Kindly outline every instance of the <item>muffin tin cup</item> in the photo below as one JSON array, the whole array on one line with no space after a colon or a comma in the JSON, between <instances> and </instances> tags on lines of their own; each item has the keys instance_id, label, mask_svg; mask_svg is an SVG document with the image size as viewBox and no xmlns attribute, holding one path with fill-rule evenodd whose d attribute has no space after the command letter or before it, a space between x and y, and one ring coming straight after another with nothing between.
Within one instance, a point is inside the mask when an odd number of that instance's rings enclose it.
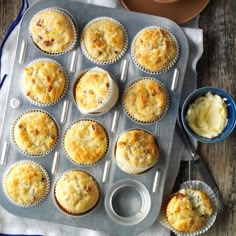
<instances>
[{"instance_id":1,"label":"muffin tin cup","mask_svg":"<svg viewBox=\"0 0 236 236\"><path fill-rule=\"evenodd\" d=\"M93 166L97 164L101 161L102 161L106 154L107 154L109 146L109 136L106 129L104 127L101 123L97 121L92 119L83 118L76 121L69 125L69 126L64 133L62 140L63 140L63 148L67 158L73 163L82 167L89 167ZM84 122L82 121L89 121L94 122L100 125L103 129L105 133L107 140L107 145L106 149L103 154L96 162L92 163L82 163L78 162L71 158L71 157L67 151L66 152L65 143L65 137L67 133L71 128L74 125L80 122Z\"/></svg>"},{"instance_id":2,"label":"muffin tin cup","mask_svg":"<svg viewBox=\"0 0 236 236\"><path fill-rule=\"evenodd\" d=\"M194 181L189 181L185 182L181 185L180 189L191 189L200 190L206 193L210 199L210 201L214 210L212 215L206 219L206 220L203 226L199 229L193 232L180 232L176 230L170 225L166 216L166 209L169 201L171 197L169 197L163 201L159 217L159 221L160 223L171 231L178 235L183 236L194 236L202 234L209 230L209 229L213 224L215 221L217 214L217 210L218 202L215 194L211 188L205 183L201 181L197 180L192 180Z\"/></svg>"},{"instance_id":3,"label":"muffin tin cup","mask_svg":"<svg viewBox=\"0 0 236 236\"><path fill-rule=\"evenodd\" d=\"M115 19L111 17L107 17L103 16L104 17L98 17L90 21L84 28L82 32L81 39L81 47L84 54L87 58L88 59L94 63L101 65L105 65L112 64L120 60L124 55L128 47L128 34L125 28L120 22ZM111 60L107 60L101 61L94 58L90 56L88 52L84 43L84 36L86 29L94 23L102 20L107 20L113 22L117 24L123 29L124 35L124 45L123 49L117 56L117 57Z\"/></svg>"},{"instance_id":4,"label":"muffin tin cup","mask_svg":"<svg viewBox=\"0 0 236 236\"><path fill-rule=\"evenodd\" d=\"M37 109L31 109L33 110L29 110L23 113L19 116L18 117L13 124L12 129L12 140L13 142L16 146L19 151L23 154L27 156L34 157L41 157L46 155L52 151L56 146L58 141L59 135L59 127L56 120L52 115L47 112L43 110ZM19 147L15 139L14 130L15 126L20 118L27 114L31 113L34 112L41 112L47 115L51 118L54 123L57 130L57 135L56 140L53 146L48 150L44 152L36 153L31 153L24 150Z\"/></svg>"},{"instance_id":5,"label":"muffin tin cup","mask_svg":"<svg viewBox=\"0 0 236 236\"><path fill-rule=\"evenodd\" d=\"M93 115L101 115L109 111L116 103L119 97L119 89L117 84L112 75L105 70L102 69L98 67L95 67L91 68L81 72L78 77L75 81L73 87L73 99L76 105L82 114ZM105 72L109 81L109 89L108 94L104 100L102 101L101 105L95 108L87 109L85 109L79 105L76 101L75 94L76 87L79 81L83 76L86 73L90 71L94 71Z\"/></svg>"},{"instance_id":6,"label":"muffin tin cup","mask_svg":"<svg viewBox=\"0 0 236 236\"><path fill-rule=\"evenodd\" d=\"M176 38L172 32L166 28L165 27L155 26L149 26L151 27L147 27L138 32L134 38L131 45L131 55L134 62L137 67L141 70L147 73L152 74L160 74L166 72L172 68L175 64L177 61L179 57L180 52L179 45L179 44ZM160 70L156 71L152 71L143 67L143 66L139 64L135 57L134 47L134 43L139 35L146 30L148 30L149 29L162 29L168 32L175 43L176 47L176 55L174 59L172 60L168 66Z\"/></svg>"},{"instance_id":7,"label":"muffin tin cup","mask_svg":"<svg viewBox=\"0 0 236 236\"><path fill-rule=\"evenodd\" d=\"M142 167L136 167L130 164L126 159L121 157L119 158L117 158L116 151L117 147L117 143L120 137L124 134L133 130L141 130L146 132L154 137L156 145L157 145L158 150L159 152L159 147L156 139L153 135L153 134L146 130L138 128L132 128L134 129L129 129L124 132L120 135L119 136L114 145L114 152L113 150L114 159L118 167L123 171L128 174L132 175L136 175L141 174L151 169L158 161L159 157L159 153L157 153L157 158L155 162L150 165L151 166L140 168Z\"/></svg>"},{"instance_id":8,"label":"muffin tin cup","mask_svg":"<svg viewBox=\"0 0 236 236\"><path fill-rule=\"evenodd\" d=\"M30 97L26 96L25 89L24 90L23 79L21 82L22 91L24 91L24 94L28 101L29 101L34 104L38 106L45 107L57 104L58 103L64 98L68 90L69 84L69 80L68 75L66 71L62 65L56 61L52 59L46 58L40 58L33 61L25 67L31 66L35 63L40 62L48 62L56 64L60 70L62 70L64 75L65 81L64 89L63 90L60 96L54 101L46 103L37 101L38 100L31 99Z\"/></svg>"},{"instance_id":9,"label":"muffin tin cup","mask_svg":"<svg viewBox=\"0 0 236 236\"><path fill-rule=\"evenodd\" d=\"M71 169L61 174L61 175L56 181L54 184L52 194L53 194L53 198L54 202L57 207L62 213L67 215L68 216L80 217L85 216L90 213L96 208L99 203L101 196L101 192L100 187L97 180L91 174L86 171L79 169ZM75 171L83 172L89 175L95 183L97 186L99 193L99 194L98 198L96 202L91 208L84 212L83 213L71 212L66 209L62 206L61 205L58 201L56 197L56 186L58 182L64 175L68 173L72 172Z\"/></svg>"},{"instance_id":10,"label":"muffin tin cup","mask_svg":"<svg viewBox=\"0 0 236 236\"><path fill-rule=\"evenodd\" d=\"M148 191L144 185L140 182L135 180L129 179L124 179L114 183L107 193L105 197L105 203L104 201L106 211L113 221L123 226L127 226L136 225L142 221L146 218L151 208L151 200L150 195Z\"/></svg>"},{"instance_id":11,"label":"muffin tin cup","mask_svg":"<svg viewBox=\"0 0 236 236\"><path fill-rule=\"evenodd\" d=\"M10 202L15 205L19 207L25 208L29 208L37 206L43 202L47 196L49 192L50 188L50 179L48 174L44 167L36 162L28 160L22 160L24 161L19 161L10 166L4 175L3 180L3 190L5 195ZM22 165L23 164L31 164L37 166L43 173L46 179L47 185L45 192L41 198L35 202L33 203L27 204L19 203L13 200L8 193L6 186L6 179L11 170L18 165Z\"/></svg>"},{"instance_id":12,"label":"muffin tin cup","mask_svg":"<svg viewBox=\"0 0 236 236\"><path fill-rule=\"evenodd\" d=\"M75 46L78 38L78 31L75 19L73 17L70 13L63 9L54 7L51 7L41 10L34 15L31 20L29 26L29 34L31 35L32 41L36 47L37 48L42 52L48 55L52 55L56 56L57 55L61 55L67 53L72 50ZM73 29L74 37L74 38L70 44L65 50L58 52L48 52L42 49L34 42L33 37L31 33L31 26L34 19L37 15L37 14L42 13L47 11L55 11L60 13L64 15L69 21Z\"/></svg>"},{"instance_id":13,"label":"muffin tin cup","mask_svg":"<svg viewBox=\"0 0 236 236\"><path fill-rule=\"evenodd\" d=\"M169 108L170 98L168 92L166 88L159 80L149 77L140 77L132 82L125 90L123 94L122 102L123 108L128 117L134 121L139 124L150 124L161 120L167 113ZM149 121L145 121L139 120L131 115L127 109L126 110L125 101L125 97L129 88L130 88L141 80L152 80L161 85L164 90L166 94L167 99L166 106L162 113L154 119Z\"/></svg>"}]
</instances>

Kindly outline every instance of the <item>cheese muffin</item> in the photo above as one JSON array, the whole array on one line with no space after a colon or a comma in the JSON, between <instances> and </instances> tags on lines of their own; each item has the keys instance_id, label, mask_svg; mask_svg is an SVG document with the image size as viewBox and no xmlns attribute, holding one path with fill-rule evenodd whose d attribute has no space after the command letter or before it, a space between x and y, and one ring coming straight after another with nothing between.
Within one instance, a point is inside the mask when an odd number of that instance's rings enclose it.
<instances>
[{"instance_id":1,"label":"cheese muffin","mask_svg":"<svg viewBox=\"0 0 236 236\"><path fill-rule=\"evenodd\" d=\"M34 156L46 155L49 152L55 147L58 137L58 128L53 118L47 113L43 111L39 110L33 110L24 113L17 119L13 126L13 140L20 151L27 155Z\"/></svg>"},{"instance_id":2,"label":"cheese muffin","mask_svg":"<svg viewBox=\"0 0 236 236\"><path fill-rule=\"evenodd\" d=\"M82 48L85 55L92 61L99 64L108 64L113 63L120 59L123 55L127 49L128 39L126 31L122 25L117 21L111 18L107 17L99 17L90 22L85 27L82 33L81 44L82 42Z\"/></svg>"},{"instance_id":3,"label":"cheese muffin","mask_svg":"<svg viewBox=\"0 0 236 236\"><path fill-rule=\"evenodd\" d=\"M54 191L56 204L65 212L69 214L76 215L84 214L91 210L95 207L99 200L100 196L100 189L97 182L91 175L84 171L78 170L70 170L62 175L56 183Z\"/></svg>"},{"instance_id":4,"label":"cheese muffin","mask_svg":"<svg viewBox=\"0 0 236 236\"><path fill-rule=\"evenodd\" d=\"M94 164L101 160L105 155L107 151L109 142L108 141L108 135L105 129L102 125L97 122L93 120L88 120L79 120L70 126L65 133L63 143L65 152L71 161L72 160L75 164L88 165Z\"/></svg>"},{"instance_id":5,"label":"cheese muffin","mask_svg":"<svg viewBox=\"0 0 236 236\"><path fill-rule=\"evenodd\" d=\"M135 37L132 44L131 50L133 59L135 63L138 67L146 72L153 73L157 73L162 72L168 69L173 66L177 59L179 52L177 41L173 35L166 29L158 27L147 27L138 33Z\"/></svg>"},{"instance_id":6,"label":"cheese muffin","mask_svg":"<svg viewBox=\"0 0 236 236\"><path fill-rule=\"evenodd\" d=\"M26 96L30 101L39 105L50 105L54 104L60 100L65 94L67 87L67 78L61 65L60 65L55 61L47 59L39 59L27 66L24 70L23 79L22 83L24 92Z\"/></svg>"},{"instance_id":7,"label":"cheese muffin","mask_svg":"<svg viewBox=\"0 0 236 236\"><path fill-rule=\"evenodd\" d=\"M166 216L169 223L174 229L180 232L193 232L199 230L205 223L207 218L213 214L213 208L210 199L206 193L200 190L188 189L182 189L172 197L169 202L166 209Z\"/></svg>"},{"instance_id":8,"label":"cheese muffin","mask_svg":"<svg viewBox=\"0 0 236 236\"><path fill-rule=\"evenodd\" d=\"M7 172L4 177L3 183L4 191L6 195L10 201L18 206L23 207L29 207L37 205L44 200L49 190L49 178L47 173L42 166L35 162L27 161L21 161L14 164Z\"/></svg>"},{"instance_id":9,"label":"cheese muffin","mask_svg":"<svg viewBox=\"0 0 236 236\"><path fill-rule=\"evenodd\" d=\"M143 123L150 123L158 120L165 115L168 109L169 102L169 98L166 90L162 84L158 81L154 79L150 78L141 78L134 81L125 91L123 97L123 103L124 109L130 118L138 122Z\"/></svg>"},{"instance_id":10,"label":"cheese muffin","mask_svg":"<svg viewBox=\"0 0 236 236\"><path fill-rule=\"evenodd\" d=\"M111 77L108 72L99 68L93 68L83 73L82 72L78 79L75 83L74 94L75 101L81 113L86 114L91 114L96 113L94 114L104 113L110 110L114 106L118 99L119 93L118 87L115 81Z\"/></svg>"},{"instance_id":11,"label":"cheese muffin","mask_svg":"<svg viewBox=\"0 0 236 236\"><path fill-rule=\"evenodd\" d=\"M149 169L157 163L159 156L159 149L156 142L154 136L147 132L143 130L137 129L127 131L120 136L117 141L115 148L115 160L120 169L129 174L138 174L143 172Z\"/></svg>"},{"instance_id":12,"label":"cheese muffin","mask_svg":"<svg viewBox=\"0 0 236 236\"><path fill-rule=\"evenodd\" d=\"M46 53L53 54L57 54L64 53L70 50L74 46L76 41L77 35L74 23L69 15L63 11L55 8L47 8L37 13L31 20L29 29L33 41L37 46L41 50Z\"/></svg>"}]
</instances>

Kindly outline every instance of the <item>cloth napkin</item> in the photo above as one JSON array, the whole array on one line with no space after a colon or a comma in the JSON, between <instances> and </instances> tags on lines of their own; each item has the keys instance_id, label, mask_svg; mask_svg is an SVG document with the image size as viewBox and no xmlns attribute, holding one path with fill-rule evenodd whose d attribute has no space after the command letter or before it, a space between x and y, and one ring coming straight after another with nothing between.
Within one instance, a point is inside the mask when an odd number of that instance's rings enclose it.
<instances>
[{"instance_id":1,"label":"cloth napkin","mask_svg":"<svg viewBox=\"0 0 236 236\"><path fill-rule=\"evenodd\" d=\"M103 232L64 225L40 221L32 219L22 218L12 215L5 210L1 205L0 208L0 233L6 234L27 235L68 236L109 236L110 234ZM189 45L189 57L181 98L181 105L189 93L196 89L197 85L197 80L196 65L203 52L203 31L198 28L198 17L197 17L183 25L183 29L188 39ZM10 82L11 74L16 48L17 36L19 29L19 24L12 32L5 44L2 53L1 79L4 74L8 74L8 76L0 91L0 107L3 108L6 102L7 93ZM175 131L174 136L170 162L168 169L166 183L164 194L164 197L171 193L179 169L180 161L189 159L189 155L177 133ZM138 236L169 236L170 232L156 221L152 226ZM122 6L118 0L77 0L79 1L97 5L105 6L113 8L122 8ZM30 5L38 0L30 0L29 3ZM0 113L0 125L2 121L2 117Z\"/></svg>"}]
</instances>

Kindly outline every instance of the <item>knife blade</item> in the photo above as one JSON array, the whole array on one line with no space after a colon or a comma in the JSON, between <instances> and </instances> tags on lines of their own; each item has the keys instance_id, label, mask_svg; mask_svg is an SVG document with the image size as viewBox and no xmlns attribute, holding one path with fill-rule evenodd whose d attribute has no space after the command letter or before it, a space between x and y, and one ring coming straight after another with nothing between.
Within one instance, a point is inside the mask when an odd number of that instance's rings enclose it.
<instances>
[{"instance_id":1,"label":"knife blade","mask_svg":"<svg viewBox=\"0 0 236 236\"><path fill-rule=\"evenodd\" d=\"M197 169L205 182L211 187L215 194L218 200L218 210L219 212L224 211L225 208L222 196L216 183L213 177L208 168L202 159L197 152L197 151L185 130L184 129L179 119L177 119L177 124L176 126L178 134L179 134L183 141L191 156L191 160L189 166L190 171L189 174L191 177L191 163L193 163L197 168Z\"/></svg>"}]
</instances>

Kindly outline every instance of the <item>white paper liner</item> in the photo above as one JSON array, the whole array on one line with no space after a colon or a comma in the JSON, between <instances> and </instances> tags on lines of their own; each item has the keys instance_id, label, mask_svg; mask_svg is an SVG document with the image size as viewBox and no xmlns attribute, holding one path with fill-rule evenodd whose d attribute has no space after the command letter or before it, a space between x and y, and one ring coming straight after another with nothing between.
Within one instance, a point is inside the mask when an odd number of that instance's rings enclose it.
<instances>
[{"instance_id":1,"label":"white paper liner","mask_svg":"<svg viewBox=\"0 0 236 236\"><path fill-rule=\"evenodd\" d=\"M158 161L159 157L159 152L156 161L152 163L153 164L147 167L136 167L130 164L126 159L126 158L120 155L116 155L117 143L120 137L124 134L133 130L141 130L146 132L151 135L155 138L155 142L158 148L158 153L159 151L159 149L157 141L153 134L148 131L143 129L138 129L139 128L135 129L131 129L127 130L120 135L117 140L114 146L114 158L116 163L121 170L129 174L133 175L138 174L142 174L142 173L147 171L153 167Z\"/></svg>"},{"instance_id":2,"label":"white paper liner","mask_svg":"<svg viewBox=\"0 0 236 236\"><path fill-rule=\"evenodd\" d=\"M64 88L61 94L55 101L46 103L37 101L33 99L29 98L31 97L26 96L24 87L23 83L23 79L22 79L21 84L22 89L24 94L27 99L28 100L32 103L38 106L45 107L57 104L59 102L63 99L66 94L68 90L69 84L69 80L68 75L66 71L62 65L55 60L48 58L40 58L33 61L25 67L27 67L31 66L35 63L40 62L48 62L56 64L63 72L65 80L65 83ZM23 76L21 77L23 78Z\"/></svg>"},{"instance_id":3,"label":"white paper liner","mask_svg":"<svg viewBox=\"0 0 236 236\"><path fill-rule=\"evenodd\" d=\"M81 47L84 54L89 60L97 64L103 65L112 64L118 61L122 58L126 51L128 47L128 35L126 30L124 26L118 21L113 18L109 17L108 17L102 16L104 17L98 17L90 21L84 28L81 35ZM87 28L94 23L102 20L106 20L111 21L117 24L123 29L124 35L124 45L123 50L119 53L115 59L109 60L100 61L95 59L96 58L91 57L86 48L84 42L84 34Z\"/></svg>"},{"instance_id":4,"label":"white paper liner","mask_svg":"<svg viewBox=\"0 0 236 236\"><path fill-rule=\"evenodd\" d=\"M52 193L53 195L53 199L55 204L61 212L62 212L67 215L72 216L82 216L86 215L95 209L99 202L101 197L101 190L97 180L96 179L96 178L86 171L79 169L72 169L65 172L58 178L54 184ZM56 186L58 182L64 175L68 173L73 172L74 171L78 172L77 171L86 173L89 177L91 177L97 186L99 194L98 198L96 202L91 208L86 211L82 213L75 212L71 212L64 208L58 201L56 197Z\"/></svg>"},{"instance_id":5,"label":"white paper liner","mask_svg":"<svg viewBox=\"0 0 236 236\"><path fill-rule=\"evenodd\" d=\"M33 110L29 110L23 113L19 116L16 119L13 124L12 129L12 138L13 142L16 146L19 151L23 154L27 156L34 157L39 157L44 156L51 152L56 146L59 138L59 127L56 120L52 115L47 112L43 110L37 109L31 109ZM48 150L44 152L38 153L30 153L20 148L17 143L15 139L14 130L15 126L20 118L29 113L33 113L36 112L40 112L44 113L50 117L55 124L57 131L57 135L56 140L53 146Z\"/></svg>"},{"instance_id":6,"label":"white paper liner","mask_svg":"<svg viewBox=\"0 0 236 236\"><path fill-rule=\"evenodd\" d=\"M150 26L143 29L136 34L132 42L131 48L131 52L132 58L136 66L141 70L147 73L152 74L160 74L166 72L172 68L175 64L177 61L179 57L179 53L180 51L178 42L176 38L171 31L166 28L158 26ZM149 29L162 29L168 32L175 43L176 47L176 55L172 62L170 62L168 66L164 68L157 71L152 71L143 67L143 66L138 63L135 57L134 48L134 43L139 35L144 31Z\"/></svg>"},{"instance_id":7,"label":"white paper liner","mask_svg":"<svg viewBox=\"0 0 236 236\"><path fill-rule=\"evenodd\" d=\"M93 166L99 163L105 156L108 150L109 146L109 136L104 126L99 122L95 120L91 119L86 119L86 118L84 119L80 119L76 121L69 125L69 126L65 131L63 137L63 148L66 155L68 159L74 163L75 164L84 167L88 167ZM80 122L84 122L84 121L88 122L86 121L94 122L100 125L103 129L105 133L107 140L107 145L106 149L103 154L96 162L88 164L84 163L82 163L78 162L71 158L71 157L66 150L65 145L65 137L68 131L73 125L78 123Z\"/></svg>"},{"instance_id":8,"label":"white paper liner","mask_svg":"<svg viewBox=\"0 0 236 236\"><path fill-rule=\"evenodd\" d=\"M31 20L29 26L29 33L31 36L33 42L36 47L37 48L42 52L49 55L61 55L67 53L72 50L75 46L77 41L78 35L78 31L76 22L71 14L67 11L63 9L54 7L49 7L51 8L48 8L41 10L34 15ZM74 38L71 43L64 51L58 52L49 52L42 49L38 46L36 42L34 42L33 37L31 33L31 25L33 21L34 17L43 12L45 11L56 11L66 16L70 23L73 29L74 33Z\"/></svg>"},{"instance_id":9,"label":"white paper liner","mask_svg":"<svg viewBox=\"0 0 236 236\"><path fill-rule=\"evenodd\" d=\"M15 205L19 207L27 208L32 207L34 207L38 205L44 201L48 194L50 189L50 179L48 174L44 167L38 163L34 161L26 160L22 160L24 161L19 161L10 166L4 175L3 180L3 187L4 193L9 201ZM44 174L45 177L47 182L47 187L46 187L44 195L38 200L36 202L28 204L21 204L13 200L8 193L6 188L5 183L7 176L14 167L22 164L30 164L35 165L41 169Z\"/></svg>"},{"instance_id":10,"label":"white paper liner","mask_svg":"<svg viewBox=\"0 0 236 236\"><path fill-rule=\"evenodd\" d=\"M206 232L212 226L215 221L217 214L217 208L218 202L215 194L211 188L205 183L201 181L197 180L192 180L194 181L189 181L185 182L181 185L180 189L191 189L200 190L206 193L210 199L210 201L214 210L213 211L212 215L207 218L204 225L199 229L193 232L179 232L172 227L168 222L167 218L166 217L166 209L168 202L169 198L163 201L158 221L164 226L173 232L177 235L182 236L194 236L202 234Z\"/></svg>"},{"instance_id":11,"label":"white paper liner","mask_svg":"<svg viewBox=\"0 0 236 236\"><path fill-rule=\"evenodd\" d=\"M117 84L109 73L105 70L98 67L94 67L92 68L81 72L74 84L73 89L73 95L74 101L76 105L82 114L98 115L103 114L109 111L116 103L118 99L119 95L119 89ZM104 100L102 102L97 108L89 109L85 109L82 107L76 102L75 95L76 86L81 78L82 78L85 73L89 72L90 71L98 71L105 72L109 81L109 89L108 94Z\"/></svg>"},{"instance_id":12,"label":"white paper liner","mask_svg":"<svg viewBox=\"0 0 236 236\"><path fill-rule=\"evenodd\" d=\"M169 107L170 99L169 94L166 87L158 80L154 78L148 77L140 77L132 82L125 90L123 94L122 102L123 108L125 112L128 116L130 118L134 121L140 124L148 124L156 122L161 120L167 113L169 109ZM149 121L145 121L139 120L131 115L126 109L125 106L125 99L124 99L128 90L136 83L137 83L142 80L151 80L157 83L162 86L166 94L167 99L166 104L166 106L161 114L154 119Z\"/></svg>"}]
</instances>

